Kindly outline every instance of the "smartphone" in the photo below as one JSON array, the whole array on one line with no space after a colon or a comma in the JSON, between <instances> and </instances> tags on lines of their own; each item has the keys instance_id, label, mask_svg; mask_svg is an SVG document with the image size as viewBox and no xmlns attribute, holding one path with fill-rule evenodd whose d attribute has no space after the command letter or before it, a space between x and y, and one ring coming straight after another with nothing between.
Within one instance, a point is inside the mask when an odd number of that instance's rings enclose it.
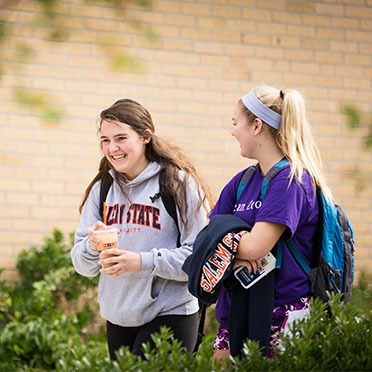
<instances>
[{"instance_id":1,"label":"smartphone","mask_svg":"<svg viewBox=\"0 0 372 372\"><path fill-rule=\"evenodd\" d=\"M249 288L256 283L274 269L276 261L275 257L269 252L268 255L261 259L262 267L258 271L254 273L250 273L246 266L240 266L234 271L234 275L245 289Z\"/></svg>"}]
</instances>

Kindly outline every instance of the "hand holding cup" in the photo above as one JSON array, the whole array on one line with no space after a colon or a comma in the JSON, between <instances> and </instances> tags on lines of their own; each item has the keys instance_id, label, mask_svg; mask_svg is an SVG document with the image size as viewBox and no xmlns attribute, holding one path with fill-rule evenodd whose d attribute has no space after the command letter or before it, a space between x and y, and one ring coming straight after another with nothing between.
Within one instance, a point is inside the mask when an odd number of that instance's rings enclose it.
<instances>
[{"instance_id":1,"label":"hand holding cup","mask_svg":"<svg viewBox=\"0 0 372 372\"><path fill-rule=\"evenodd\" d=\"M94 229L95 225L89 232L89 235L92 248L96 250L101 252L109 249L118 247L118 233L117 228L113 227L108 227L102 224L104 226L99 226L99 229ZM102 265L103 268L112 266L114 264L109 264L107 265ZM104 258L110 257L112 255L104 255Z\"/></svg>"}]
</instances>

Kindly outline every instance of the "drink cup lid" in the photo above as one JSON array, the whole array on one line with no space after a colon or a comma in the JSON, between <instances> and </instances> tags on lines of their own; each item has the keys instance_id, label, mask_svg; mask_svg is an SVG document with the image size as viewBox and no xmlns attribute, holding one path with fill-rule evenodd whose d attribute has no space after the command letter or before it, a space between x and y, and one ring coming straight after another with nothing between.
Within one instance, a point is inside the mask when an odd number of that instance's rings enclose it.
<instances>
[{"instance_id":1,"label":"drink cup lid","mask_svg":"<svg viewBox=\"0 0 372 372\"><path fill-rule=\"evenodd\" d=\"M113 227L112 228L99 230L97 230L93 233L100 235L98 234L116 233L117 233L117 228Z\"/></svg>"}]
</instances>

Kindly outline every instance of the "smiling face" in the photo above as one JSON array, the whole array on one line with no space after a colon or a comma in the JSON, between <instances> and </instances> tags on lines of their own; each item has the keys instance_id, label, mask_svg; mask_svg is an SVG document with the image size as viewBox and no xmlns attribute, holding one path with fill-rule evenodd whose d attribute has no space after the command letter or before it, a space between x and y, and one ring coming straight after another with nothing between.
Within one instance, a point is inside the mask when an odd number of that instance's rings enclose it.
<instances>
[{"instance_id":1,"label":"smiling face","mask_svg":"<svg viewBox=\"0 0 372 372\"><path fill-rule=\"evenodd\" d=\"M145 155L146 144L151 140L151 135L149 131L147 137L139 136L137 132L128 125L118 121L111 121L103 120L100 129L100 138L101 148L105 156L112 166L116 171L124 174L130 180L136 178L147 166L149 162Z\"/></svg>"},{"instance_id":2,"label":"smiling face","mask_svg":"<svg viewBox=\"0 0 372 372\"><path fill-rule=\"evenodd\" d=\"M252 156L253 144L254 139L255 141L254 134L255 129L253 123L248 123L248 119L244 114L239 103L238 103L235 108L232 119L233 128L231 133L236 139L240 143L241 155L242 157L246 157L248 158Z\"/></svg>"}]
</instances>

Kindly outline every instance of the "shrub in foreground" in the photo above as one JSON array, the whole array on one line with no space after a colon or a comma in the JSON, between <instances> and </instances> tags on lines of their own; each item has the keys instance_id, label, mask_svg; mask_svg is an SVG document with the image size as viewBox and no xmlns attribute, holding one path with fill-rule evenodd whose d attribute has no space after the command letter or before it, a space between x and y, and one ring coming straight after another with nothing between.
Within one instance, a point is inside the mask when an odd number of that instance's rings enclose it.
<instances>
[{"instance_id":1,"label":"shrub in foreground","mask_svg":"<svg viewBox=\"0 0 372 372\"><path fill-rule=\"evenodd\" d=\"M158 334L154 335L156 349L150 350L147 345L145 360L140 360L129 352L127 348L123 348L119 351L118 360L114 363L101 353L99 357L93 348L84 351L84 356L73 355L67 356L60 365L61 369L72 371L149 371L219 371L223 370L240 371L366 371L372 371L371 351L372 339L370 328L371 323L367 316L354 306L341 304L338 298L332 298L329 307L319 301L314 301L312 314L307 320L296 323L292 329L296 337L291 338L285 337L282 341L282 349L277 350L277 356L271 360L262 356L256 342L246 342L242 358L237 358L226 361L222 364L213 366L211 359L213 335L208 333L196 355L190 355L178 342L173 340L171 333L165 328Z\"/></svg>"},{"instance_id":2,"label":"shrub in foreground","mask_svg":"<svg viewBox=\"0 0 372 372\"><path fill-rule=\"evenodd\" d=\"M292 331L295 337L282 337L282 349L277 349L275 359L265 364L253 345L247 343L244 352L244 358L233 363L236 370L321 371L372 371L372 345L371 322L369 316L352 304L343 304L336 295L331 298L329 306L318 300L312 301L312 310L309 318L294 324Z\"/></svg>"},{"instance_id":3,"label":"shrub in foreground","mask_svg":"<svg viewBox=\"0 0 372 372\"><path fill-rule=\"evenodd\" d=\"M75 273L69 258L70 243L66 242L61 231L55 230L52 237L48 237L41 247L33 247L20 253L17 259L16 267L19 275L19 280L15 283L6 283L0 280L0 370L5 370L7 365L9 370L18 370L19 366L25 366L47 370L54 369L59 358L64 354L64 350L84 341L81 336L84 328L94 317L93 310L88 303L82 306L77 306L77 302L80 296L96 286L96 281L82 277Z\"/></svg>"},{"instance_id":4,"label":"shrub in foreground","mask_svg":"<svg viewBox=\"0 0 372 372\"><path fill-rule=\"evenodd\" d=\"M329 306L319 301L313 301L311 316L306 320L294 324L292 331L295 337L282 339L282 348L277 350L276 358L270 360L261 356L257 342L246 342L242 358L231 359L212 366L212 348L216 325L212 306L208 311L206 335L197 353L189 355L179 342L174 341L171 333L165 328L154 336L156 348L152 350L146 345L146 360L140 360L125 348L119 350L118 361L109 360L104 331L98 327L94 332L86 330L87 326L97 322L96 297L85 297L96 285L97 279L87 279L76 274L71 264L69 256L70 246L65 242L62 234L56 230L51 238L46 239L42 247L33 247L20 254L17 264L20 278L19 282L11 284L0 281L0 370L25 372L58 371L152 371L219 371L223 370L240 371L244 370L267 371L372 371L372 357L371 317L372 312L370 279L362 274L359 284L353 291L352 301L345 305L336 297L331 298Z\"/></svg>"}]
</instances>

